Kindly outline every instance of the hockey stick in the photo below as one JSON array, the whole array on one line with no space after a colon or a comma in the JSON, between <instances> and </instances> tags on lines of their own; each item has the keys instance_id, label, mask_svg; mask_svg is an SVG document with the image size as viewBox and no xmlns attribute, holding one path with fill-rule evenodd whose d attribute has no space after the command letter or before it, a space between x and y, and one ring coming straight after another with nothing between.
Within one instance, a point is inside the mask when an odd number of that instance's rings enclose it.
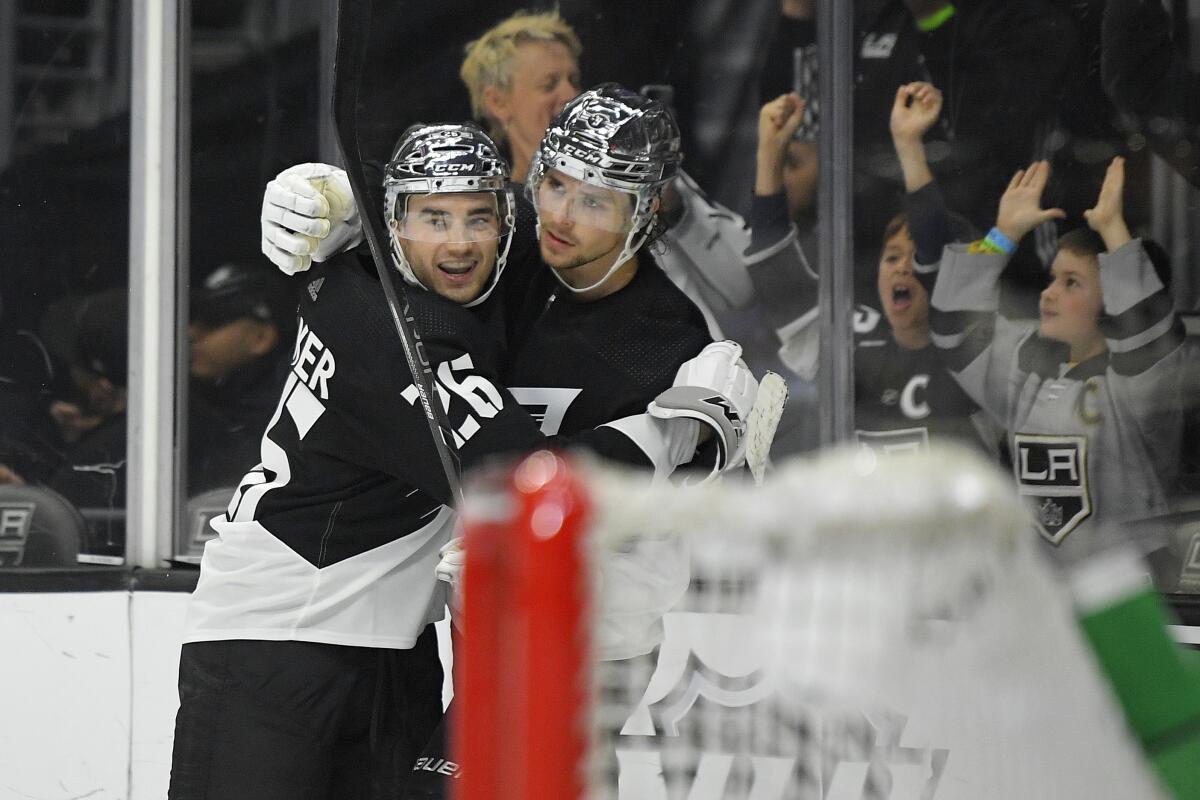
<instances>
[{"instance_id":1,"label":"hockey stick","mask_svg":"<svg viewBox=\"0 0 1200 800\"><path fill-rule=\"evenodd\" d=\"M769 463L769 452L788 397L788 388L786 383L777 373L767 371L759 383L758 393L747 422L747 439L746 462L757 484L762 485Z\"/></svg>"},{"instance_id":2,"label":"hockey stick","mask_svg":"<svg viewBox=\"0 0 1200 800\"><path fill-rule=\"evenodd\" d=\"M394 324L443 468L452 498L456 501L461 498L458 460L446 432L451 429L433 400L435 393L432 372L425 349L409 308L408 291L393 269L378 211L368 190L359 147L357 112L359 93L368 40L371 0L338 0L337 34L333 78L333 119L337 139L345 161L346 172L360 213L363 228Z\"/></svg>"}]
</instances>

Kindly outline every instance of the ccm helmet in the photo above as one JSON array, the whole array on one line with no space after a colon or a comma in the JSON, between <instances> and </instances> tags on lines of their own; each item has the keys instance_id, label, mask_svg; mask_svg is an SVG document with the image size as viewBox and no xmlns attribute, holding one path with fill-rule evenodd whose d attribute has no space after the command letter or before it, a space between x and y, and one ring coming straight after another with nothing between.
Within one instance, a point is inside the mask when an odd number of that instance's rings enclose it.
<instances>
[{"instance_id":1,"label":"ccm helmet","mask_svg":"<svg viewBox=\"0 0 1200 800\"><path fill-rule=\"evenodd\" d=\"M414 124L402 134L386 167L383 184L385 201L384 216L388 226L393 262L408 282L422 287L400 245L400 232L407 212L408 200L415 195L450 193L490 193L496 196L498 225L494 230L481 234L500 239L495 266L488 286L478 297L464 305L469 307L483 302L495 287L504 268L511 243L516 211L513 196L509 187L510 169L491 137L474 123L459 124Z\"/></svg>"},{"instance_id":2,"label":"ccm helmet","mask_svg":"<svg viewBox=\"0 0 1200 800\"><path fill-rule=\"evenodd\" d=\"M527 188L528 194L536 209L541 185L548 171L556 170L583 182L629 194L634 199L628 234L622 251L608 273L592 286L581 288L567 287L576 292L583 292L601 285L646 242L653 213L653 202L660 194L663 186L677 174L682 156L678 126L666 107L658 101L633 92L616 83L605 83L583 93L570 102L551 123L531 163Z\"/></svg>"}]
</instances>

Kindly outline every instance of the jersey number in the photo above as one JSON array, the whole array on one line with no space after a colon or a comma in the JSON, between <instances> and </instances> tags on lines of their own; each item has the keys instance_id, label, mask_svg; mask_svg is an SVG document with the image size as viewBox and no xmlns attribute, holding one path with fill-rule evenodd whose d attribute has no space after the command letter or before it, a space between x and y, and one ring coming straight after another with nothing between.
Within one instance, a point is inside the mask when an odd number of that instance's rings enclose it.
<instances>
[{"instance_id":1,"label":"jersey number","mask_svg":"<svg viewBox=\"0 0 1200 800\"><path fill-rule=\"evenodd\" d=\"M503 401L499 392L491 382L479 375L467 374L459 380L454 373L474 369L470 354L465 354L451 361L439 364L435 383L435 387L444 411L449 413L451 397L457 396L467 403L472 413L468 413L460 426L452 431L455 447L461 447L482 427L478 418L493 419L503 408ZM419 398L419 392L415 385L410 384L401 394L404 399L415 406Z\"/></svg>"}]
</instances>

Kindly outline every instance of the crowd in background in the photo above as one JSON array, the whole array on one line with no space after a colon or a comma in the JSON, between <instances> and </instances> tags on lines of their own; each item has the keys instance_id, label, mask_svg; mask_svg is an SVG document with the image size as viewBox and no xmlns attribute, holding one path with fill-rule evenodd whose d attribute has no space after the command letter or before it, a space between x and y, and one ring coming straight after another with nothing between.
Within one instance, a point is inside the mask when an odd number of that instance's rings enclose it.
<instances>
[{"instance_id":1,"label":"crowd in background","mask_svg":"<svg viewBox=\"0 0 1200 800\"><path fill-rule=\"evenodd\" d=\"M1177 23L1156 0L856 0L854 7L854 263L837 266L853 272L856 441L876 453L932 446L949 437L978 448L1009 469L1036 509L1039 530L1056 556L1133 530L1165 555L1158 579L1168 591L1186 585L1185 543L1166 520L1195 493L1200 423L1192 390L1200 373L1170 289L1195 285L1188 255L1173 242L1154 243L1155 213L1147 191L1156 162L1199 187L1200 87L1175 36ZM818 200L820 108L815 0L772 0L764 41L748 57L757 94L753 144L728 136L729 161L746 165L736 197L707 184L721 174L710 159L694 159L698 172L680 177L664 205L665 234L653 252L660 267L703 310L712 335L742 341L751 368L780 370L793 390L775 456L800 453L816 447ZM85 553L120 556L124 537L128 292L119 279L99 287L90 282L24 297L8 282L0 309L0 484L43 486L63 494L89 522ZM231 486L257 458L258 438L273 409L294 333L294 291L248 238L223 259L193 261L189 337L188 494ZM470 109L508 149L518 183L552 116L581 90L611 77L586 70L587 54L613 46L586 36L606 26L567 5L562 12L481 21L459 44L471 42L460 70L437 78L465 84ZM684 136L701 143L707 97L702 69L671 72L650 58L636 85L677 103ZM387 141L410 121L373 116Z\"/></svg>"}]
</instances>

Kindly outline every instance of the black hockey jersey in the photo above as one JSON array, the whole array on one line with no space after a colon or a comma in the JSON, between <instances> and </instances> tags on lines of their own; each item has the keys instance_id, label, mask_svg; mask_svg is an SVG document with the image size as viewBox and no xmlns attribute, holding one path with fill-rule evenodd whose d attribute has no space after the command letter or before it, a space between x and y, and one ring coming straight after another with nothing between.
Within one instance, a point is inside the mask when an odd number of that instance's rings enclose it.
<instances>
[{"instance_id":1,"label":"black hockey jersey","mask_svg":"<svg viewBox=\"0 0 1200 800\"><path fill-rule=\"evenodd\" d=\"M560 284L543 264L525 299L534 305L520 312L532 321L504 373L505 383L529 413L540 419L543 433L574 435L607 421L641 413L660 392L670 387L681 364L699 353L710 342L704 315L643 252L634 280L617 292L592 302L580 302ZM597 650L602 658L625 658L648 652L663 640L662 614L685 590L688 579L687 560L679 553L679 545L667 538L641 540L632 551L609 552L597 577L598 611Z\"/></svg>"},{"instance_id":2,"label":"black hockey jersey","mask_svg":"<svg viewBox=\"0 0 1200 800\"><path fill-rule=\"evenodd\" d=\"M1000 428L991 429L979 408L947 371L935 347L931 344L918 350L901 348L891 335L880 338L863 339L858 342L854 355L855 383L855 433L858 443L884 453L925 449L931 440L952 440L971 446L997 442L1000 437Z\"/></svg>"},{"instance_id":3,"label":"black hockey jersey","mask_svg":"<svg viewBox=\"0 0 1200 800\"><path fill-rule=\"evenodd\" d=\"M932 300L934 339L959 384L1006 426L1018 490L1029 505L1039 533L1052 546L1055 559L1070 564L1119 541L1160 533L1157 523L1133 525L1168 513L1167 493L1178 467L1186 371L1183 325L1174 313L1171 297L1155 273L1139 239L1098 257L1105 312L1100 324L1109 352L1075 365L1068 364L1069 348L1040 336L1036 321L1009 319L998 313L998 278L1007 256L972 252L962 244L946 247Z\"/></svg>"},{"instance_id":4,"label":"black hockey jersey","mask_svg":"<svg viewBox=\"0 0 1200 800\"><path fill-rule=\"evenodd\" d=\"M510 361L502 376L519 403L541 421L541 430L548 435L577 433L604 422L639 413L662 391L671 386L680 364L696 355L710 342L705 319L696 307L645 255L633 280L617 292L592 302L581 302L559 284L547 266L533 278L522 307L516 310L519 319L531 321L511 345Z\"/></svg>"},{"instance_id":5,"label":"black hockey jersey","mask_svg":"<svg viewBox=\"0 0 1200 800\"><path fill-rule=\"evenodd\" d=\"M212 522L220 536L206 544L199 583L189 610L185 641L228 639L304 640L346 645L409 648L426 623L442 616L444 602L433 570L453 524L448 486L378 282L351 255L310 270L300 309L299 330L282 396L261 442L261 461L241 481L225 515ZM436 388L464 469L495 453L525 450L544 442L537 426L496 379L499 345L471 311L428 292L407 293L434 372ZM588 433L597 442L627 440L623 434L608 428Z\"/></svg>"}]
</instances>

